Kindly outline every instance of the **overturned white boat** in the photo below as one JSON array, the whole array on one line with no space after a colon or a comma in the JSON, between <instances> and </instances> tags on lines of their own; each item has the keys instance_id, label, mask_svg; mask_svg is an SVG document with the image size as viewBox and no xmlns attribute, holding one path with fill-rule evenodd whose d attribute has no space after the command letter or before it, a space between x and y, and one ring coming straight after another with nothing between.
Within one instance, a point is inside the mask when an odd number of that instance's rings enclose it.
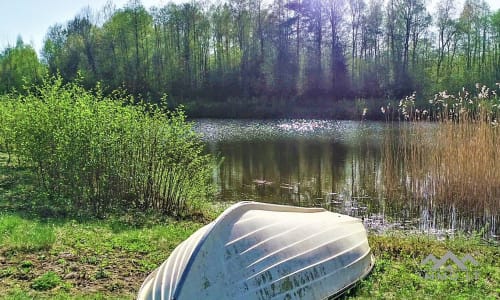
<instances>
[{"instance_id":1,"label":"overturned white boat","mask_svg":"<svg viewBox=\"0 0 500 300\"><path fill-rule=\"evenodd\" d=\"M140 290L138 299L164 300L203 299L322 299L337 296L368 274L372 269L374 261L367 239L366 230L360 220L349 216L333 213L320 208L303 208L251 202L241 202L230 207L213 222L201 228L178 246L161 266L147 277Z\"/></svg>"}]
</instances>

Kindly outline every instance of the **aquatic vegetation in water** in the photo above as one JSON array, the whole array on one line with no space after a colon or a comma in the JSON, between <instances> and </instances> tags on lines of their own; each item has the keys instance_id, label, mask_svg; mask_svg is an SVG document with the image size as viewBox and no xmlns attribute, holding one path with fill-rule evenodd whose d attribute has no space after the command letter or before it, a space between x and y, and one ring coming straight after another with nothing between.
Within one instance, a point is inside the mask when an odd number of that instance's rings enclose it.
<instances>
[{"instance_id":1,"label":"aquatic vegetation in water","mask_svg":"<svg viewBox=\"0 0 500 300\"><path fill-rule=\"evenodd\" d=\"M474 230L482 230L487 234L498 236L500 185L500 145L498 121L500 99L495 91L478 85L476 95L472 95L464 90L457 95L450 95L445 92L439 93L430 101L432 105L428 120L437 120L431 130L418 121L423 120L422 115L417 114L417 109L407 104L407 100L402 101L402 110L405 114L405 119L413 122L403 124L407 129L401 137L386 135L384 143L383 157L384 165L384 183L389 198L396 199L422 207L421 223L429 227L438 222L446 222L450 228L465 227Z\"/></svg>"}]
</instances>

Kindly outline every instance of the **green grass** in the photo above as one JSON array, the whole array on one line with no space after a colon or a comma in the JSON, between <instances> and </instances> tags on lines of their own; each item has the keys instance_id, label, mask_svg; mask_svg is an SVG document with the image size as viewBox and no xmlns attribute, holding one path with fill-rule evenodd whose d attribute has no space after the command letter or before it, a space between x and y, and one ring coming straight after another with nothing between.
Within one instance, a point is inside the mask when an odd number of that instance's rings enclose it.
<instances>
[{"instance_id":1,"label":"green grass","mask_svg":"<svg viewBox=\"0 0 500 300\"><path fill-rule=\"evenodd\" d=\"M56 238L48 247L33 247L19 251L17 245L8 241L1 244L0 290L5 291L3 299L114 299L133 299L145 277L163 261L179 243L203 224L198 222L166 220L166 223L140 227L128 225L117 220L97 221L89 221L82 224L72 221L53 220L51 227ZM370 235L370 244L376 258L376 264L372 273L355 288L346 295L346 299L400 299L404 298L421 299L467 299L473 296L477 299L494 299L498 296L500 279L500 266L497 259L500 255L498 245L490 244L475 237L467 237L463 236L443 241L423 235L408 235L394 233L383 235ZM426 279L424 274L430 267L420 265L421 260L431 253L440 258L447 251L451 251L460 257L469 253L480 263L470 271L477 272L477 279L469 279L462 276L455 280L437 280ZM22 222L10 223L15 231L27 224L34 227L41 225L36 221L26 220L12 214L3 214L0 218L0 222L21 218Z\"/></svg>"},{"instance_id":2,"label":"green grass","mask_svg":"<svg viewBox=\"0 0 500 300\"><path fill-rule=\"evenodd\" d=\"M498 260L500 249L497 244L487 242L477 237L471 237L461 236L439 242L436 238L420 234L413 234L409 235L398 232L382 235L370 235L369 241L376 258L376 263L373 272L355 288L351 290L345 298L350 299L497 299L500 294L500 264ZM444 279L432 279L424 275L431 273L431 266L421 266L422 260L430 254L435 255L439 260L449 250L460 258L469 253L478 262L479 266L468 266L468 271L454 270L452 277Z\"/></svg>"},{"instance_id":3,"label":"green grass","mask_svg":"<svg viewBox=\"0 0 500 300\"><path fill-rule=\"evenodd\" d=\"M139 227L125 223L116 218L104 221L100 220L91 220L81 223L74 220L50 219L40 223L40 221L24 219L15 213L3 213L0 217L1 231L11 233L3 236L0 246L0 289L5 292L2 299L81 299L94 299L114 297L118 299L133 299L145 277L163 261L175 247L203 224L198 222L163 219L164 223ZM50 236L52 239L39 238L26 243L34 234L22 236L22 232L41 232L41 236ZM28 246L22 246L24 242Z\"/></svg>"},{"instance_id":4,"label":"green grass","mask_svg":"<svg viewBox=\"0 0 500 300\"><path fill-rule=\"evenodd\" d=\"M26 252L49 249L55 241L56 237L53 229L50 224L43 224L36 221L31 221L25 220L18 216L6 214L8 215L0 215L0 248L12 251L19 251Z\"/></svg>"},{"instance_id":5,"label":"green grass","mask_svg":"<svg viewBox=\"0 0 500 300\"><path fill-rule=\"evenodd\" d=\"M115 296L108 294L100 292L91 292L84 294L81 292L75 292L61 291L53 292L42 294L34 294L28 291L26 291L20 288L16 288L9 291L2 295L0 295L0 299L4 300L28 300L37 299L70 300L68 299L75 300L119 300L123 299L123 296Z\"/></svg>"}]
</instances>

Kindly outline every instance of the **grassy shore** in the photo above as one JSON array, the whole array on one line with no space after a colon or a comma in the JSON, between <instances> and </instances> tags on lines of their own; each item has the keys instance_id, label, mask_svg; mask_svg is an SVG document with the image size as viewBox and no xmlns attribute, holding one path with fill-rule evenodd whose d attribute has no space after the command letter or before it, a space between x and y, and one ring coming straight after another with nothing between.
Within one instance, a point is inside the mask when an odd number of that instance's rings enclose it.
<instances>
[{"instance_id":1,"label":"grassy shore","mask_svg":"<svg viewBox=\"0 0 500 300\"><path fill-rule=\"evenodd\" d=\"M72 220L28 220L16 214L5 213L0 216L0 231L3 236L0 241L0 290L5 291L3 299L111 299L133 299L141 283L150 271L157 267L179 243L200 227L201 223L186 221L167 221L163 224L153 224L137 227L127 223L127 220L87 221L82 223Z\"/></svg>"},{"instance_id":2,"label":"grassy shore","mask_svg":"<svg viewBox=\"0 0 500 300\"><path fill-rule=\"evenodd\" d=\"M405 234L401 232L394 232L381 235L370 235L368 240L377 260L372 274L346 295L346 299L388 299L497 299L500 294L500 264L498 260L500 253L498 244L489 243L476 237L466 236L460 236L440 242L435 237L422 234ZM451 273L441 270L437 273L432 271L430 265L423 266L420 262L430 254L440 259L448 250L460 258L469 254L478 262L478 266L468 265L466 271L457 269L453 264Z\"/></svg>"},{"instance_id":3,"label":"grassy shore","mask_svg":"<svg viewBox=\"0 0 500 300\"><path fill-rule=\"evenodd\" d=\"M4 292L0 299L133 299L146 276L163 261L180 242L203 224L190 221L167 221L163 224L150 223L139 226L132 225L128 220L87 221L80 223L69 220L29 220L14 213L1 213L0 218L0 231L2 235L0 242L0 290ZM498 245L492 245L471 237L461 237L441 242L432 237L420 235L405 235L398 233L381 235L370 235L370 243L376 258L376 264L372 274L346 295L347 299L495 299L499 296L500 270ZM478 261L479 266L470 267L468 278L465 271L455 270L458 278L444 279L429 279L424 276L431 268L421 266L421 260L429 254L440 257L450 250L459 257L470 254Z\"/></svg>"},{"instance_id":4,"label":"grassy shore","mask_svg":"<svg viewBox=\"0 0 500 300\"><path fill-rule=\"evenodd\" d=\"M6 156L0 156L0 299L134 299L141 284L148 274L160 264L182 240L216 216L221 210L217 208L197 220L182 220L148 215L136 212L98 219L65 215L57 211L37 208L32 200L36 195L30 184L29 171L13 166L5 166ZM474 236L459 236L442 242L431 236L393 232L382 235L369 235L369 241L376 258L376 264L372 274L345 295L346 299L496 299L500 293L500 252L498 244L489 243ZM430 266L421 266L421 260L431 253L440 259L448 250L460 257L470 253L479 264L466 271L455 270L456 278L440 279L425 279L425 273L430 271Z\"/></svg>"}]
</instances>

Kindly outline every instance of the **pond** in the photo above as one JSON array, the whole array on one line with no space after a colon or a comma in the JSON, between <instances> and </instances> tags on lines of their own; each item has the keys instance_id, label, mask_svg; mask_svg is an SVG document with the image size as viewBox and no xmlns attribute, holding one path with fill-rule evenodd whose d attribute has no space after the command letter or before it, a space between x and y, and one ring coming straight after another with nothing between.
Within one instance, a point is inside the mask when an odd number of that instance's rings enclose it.
<instances>
[{"instance_id":1,"label":"pond","mask_svg":"<svg viewBox=\"0 0 500 300\"><path fill-rule=\"evenodd\" d=\"M360 217L371 230L380 231L395 229L427 232L441 236L452 235L458 230L468 232L486 230L485 235L498 239L498 214L495 210L490 214L470 214L467 207L452 206L436 208L426 201L417 200L407 193L404 186L388 186L386 179L388 172L383 153L384 136L393 135L395 143L406 128L397 123L318 120L255 120L199 119L194 122L195 130L201 133L209 152L217 155L223 159L214 175L218 190L218 200L232 202L248 200L281 204L323 207L332 211ZM399 178L396 185L404 185L406 178ZM398 157L393 157L393 161L398 161ZM427 125L431 131L433 125Z\"/></svg>"}]
</instances>

